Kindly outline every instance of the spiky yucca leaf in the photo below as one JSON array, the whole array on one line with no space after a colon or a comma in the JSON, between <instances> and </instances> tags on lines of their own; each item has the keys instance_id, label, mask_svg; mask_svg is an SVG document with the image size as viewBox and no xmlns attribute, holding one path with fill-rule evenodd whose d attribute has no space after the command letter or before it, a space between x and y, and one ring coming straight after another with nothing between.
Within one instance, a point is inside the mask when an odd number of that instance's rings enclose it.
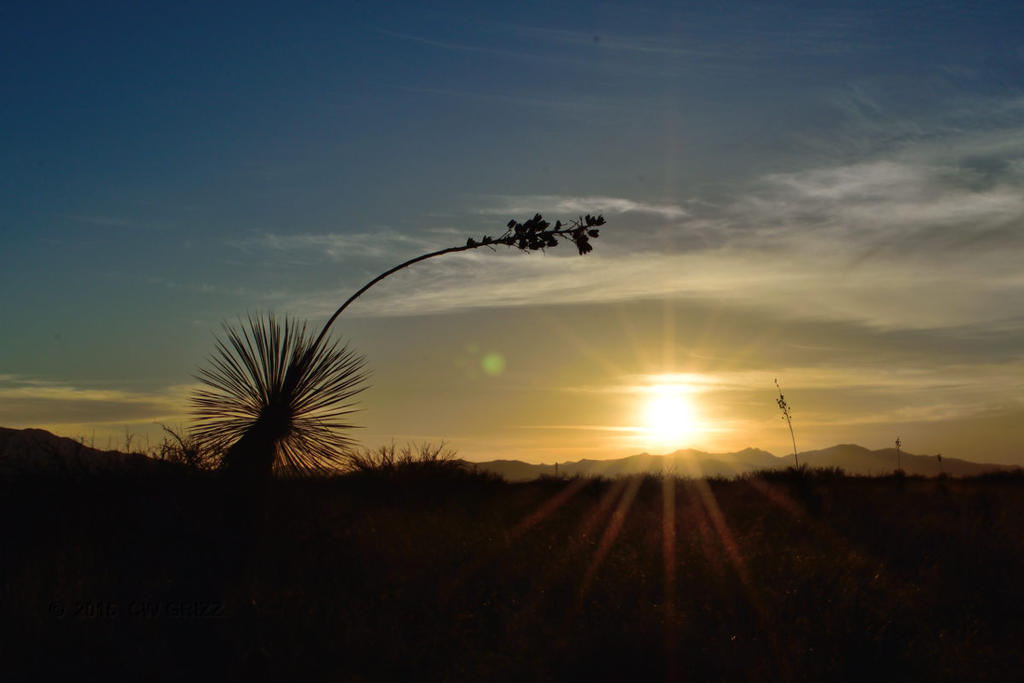
<instances>
[{"instance_id":1,"label":"spiky yucca leaf","mask_svg":"<svg viewBox=\"0 0 1024 683\"><path fill-rule=\"evenodd\" d=\"M355 427L346 420L357 409L353 398L366 388L365 359L337 342L307 333L306 325L293 320L279 323L273 315L253 318L235 328L224 324L225 338L217 338L216 351L209 359L209 367L201 369L196 378L206 386L191 396L192 413L196 421L192 433L204 447L223 453L225 469L267 475L273 470L281 473L306 474L346 466L346 455L357 443L345 433Z\"/></svg>"}]
</instances>

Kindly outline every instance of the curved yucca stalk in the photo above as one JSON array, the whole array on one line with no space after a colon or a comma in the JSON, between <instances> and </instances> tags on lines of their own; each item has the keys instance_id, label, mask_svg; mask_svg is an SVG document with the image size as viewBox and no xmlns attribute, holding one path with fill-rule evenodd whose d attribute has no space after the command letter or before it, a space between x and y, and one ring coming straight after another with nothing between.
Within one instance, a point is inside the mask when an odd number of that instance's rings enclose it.
<instances>
[{"instance_id":1,"label":"curved yucca stalk","mask_svg":"<svg viewBox=\"0 0 1024 683\"><path fill-rule=\"evenodd\" d=\"M210 367L200 370L197 379L206 386L191 396L192 411L197 423L191 432L205 448L224 454L223 467L233 474L256 477L266 476L273 472L304 474L333 469L347 464L347 453L356 443L344 433L353 427L345 418L355 411L354 397L366 388L365 359L337 342L313 337L302 323L286 320L280 324L273 315L255 318L249 315L248 324L236 328L224 325L225 337L217 340L216 351L209 360Z\"/></svg>"},{"instance_id":2,"label":"curved yucca stalk","mask_svg":"<svg viewBox=\"0 0 1024 683\"><path fill-rule=\"evenodd\" d=\"M274 470L302 474L349 466L354 441L341 433L353 426L339 420L355 410L350 400L364 388L363 358L328 340L329 329L341 313L367 290L385 278L416 263L447 254L486 247L509 246L524 252L543 251L565 240L573 242L581 256L593 250L590 240L599 237L599 227L605 224L603 216L586 215L562 225L560 220L553 226L538 214L524 222L509 221L503 234L467 240L466 244L430 252L406 261L378 275L347 299L329 318L315 338L295 322L279 325L271 315L266 320L249 318L248 329L237 330L226 326L227 340L218 340L216 354L211 358L212 368L201 370L198 379L208 387L192 395L191 402L198 425L191 431L203 447L224 453L224 467L229 472L248 477L266 477Z\"/></svg>"},{"instance_id":3,"label":"curved yucca stalk","mask_svg":"<svg viewBox=\"0 0 1024 683\"><path fill-rule=\"evenodd\" d=\"M603 215L593 216L589 214L570 220L565 224L558 220L553 226L538 213L523 223L511 220L507 223L505 232L496 238L485 234L480 240L469 238L465 244L429 252L403 262L376 276L353 294L335 311L322 328L314 346L323 340L332 324L344 310L369 289L382 280L395 273L417 263L443 255L486 247L493 250L500 245L512 247L526 253L557 247L561 240L571 241L576 247L580 255L585 255L594 249L589 240L598 238L600 226L606 224Z\"/></svg>"}]
</instances>

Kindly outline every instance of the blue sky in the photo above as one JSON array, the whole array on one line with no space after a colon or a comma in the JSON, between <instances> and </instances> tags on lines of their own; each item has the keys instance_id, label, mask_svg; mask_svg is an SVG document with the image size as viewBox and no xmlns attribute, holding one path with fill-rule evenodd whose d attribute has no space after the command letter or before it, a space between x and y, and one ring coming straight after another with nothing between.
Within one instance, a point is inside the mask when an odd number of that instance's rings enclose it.
<instances>
[{"instance_id":1,"label":"blue sky","mask_svg":"<svg viewBox=\"0 0 1024 683\"><path fill-rule=\"evenodd\" d=\"M368 356L375 373L362 418L365 441L446 439L466 457L514 456L542 460L625 454L646 444L616 439L636 425L637 400L648 384L679 381L699 397L702 424L691 444L714 451L755 444L784 454L788 438L772 409L773 377L784 380L802 448L851 441L882 448L900 434L908 450L1019 463L1024 420L1020 254L1024 233L1024 10L997 3L724 3L712 9L664 4L228 4L28 4L0 13L0 231L1 235L0 425L48 427L69 435L157 434L156 423L185 424L185 399L221 321L267 309L319 322L364 281L394 263L539 212L554 218L602 211L610 222L591 256L474 253L433 262L384 282L344 316L338 331ZM480 372L479 361L491 352L507 359L499 377ZM538 364L528 346L539 336L556 351Z\"/></svg>"}]
</instances>

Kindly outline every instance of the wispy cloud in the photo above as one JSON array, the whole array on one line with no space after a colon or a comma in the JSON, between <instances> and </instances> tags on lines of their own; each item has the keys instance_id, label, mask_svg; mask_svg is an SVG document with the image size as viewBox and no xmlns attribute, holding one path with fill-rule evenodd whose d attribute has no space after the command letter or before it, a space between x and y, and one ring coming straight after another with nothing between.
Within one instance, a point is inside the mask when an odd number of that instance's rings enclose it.
<instances>
[{"instance_id":1,"label":"wispy cloud","mask_svg":"<svg viewBox=\"0 0 1024 683\"><path fill-rule=\"evenodd\" d=\"M901 364L897 367L883 367L859 364L807 365L786 365L774 368L771 375L762 370L717 369L713 372L646 375L625 375L610 385L585 385L561 388L568 392L598 393L645 394L656 384L676 384L688 387L695 393L740 391L747 392L756 387L772 391L774 377L784 377L787 391L833 390L838 391L861 390L877 392L902 392L911 391L930 392L957 391L975 398L1003 395L1018 384L1017 378L1024 372L1024 358L1006 363L954 363L937 365L931 360L917 365Z\"/></svg>"},{"instance_id":2,"label":"wispy cloud","mask_svg":"<svg viewBox=\"0 0 1024 683\"><path fill-rule=\"evenodd\" d=\"M646 34L625 30L612 20L586 29L515 25L506 25L501 28L534 43L562 46L577 50L606 51L612 54L655 59L662 64L667 56L678 64L677 68L730 64L788 56L822 57L885 50L888 46L881 41L868 39L864 30L864 13L833 11L809 14L787 23L786 28L772 28L774 10L753 5L743 10L731 10L717 30L704 26L699 29L684 17L661 12L653 20L672 27L667 33ZM630 7L623 23L631 23L641 9Z\"/></svg>"},{"instance_id":3,"label":"wispy cloud","mask_svg":"<svg viewBox=\"0 0 1024 683\"><path fill-rule=\"evenodd\" d=\"M524 26L516 26L511 28L517 34L548 43L554 43L569 46L623 52L631 52L646 55L666 55L676 57L717 57L723 54L720 50L697 47L694 43L684 44L650 36L625 35L620 33L601 30L587 32L574 30Z\"/></svg>"},{"instance_id":4,"label":"wispy cloud","mask_svg":"<svg viewBox=\"0 0 1024 683\"><path fill-rule=\"evenodd\" d=\"M77 386L72 384L12 375L0 376L0 411L4 416L5 426L26 427L45 425L71 425L85 423L104 425L181 419L184 413L185 397L192 389L192 385L180 385L169 387L160 393L127 391L119 389Z\"/></svg>"},{"instance_id":5,"label":"wispy cloud","mask_svg":"<svg viewBox=\"0 0 1024 683\"><path fill-rule=\"evenodd\" d=\"M492 46L475 45L470 43L458 41L440 40L419 35L378 28L377 31L382 35L404 41L416 43L435 48L446 50L471 52L504 56L519 56L515 51L496 48Z\"/></svg>"},{"instance_id":6,"label":"wispy cloud","mask_svg":"<svg viewBox=\"0 0 1024 683\"><path fill-rule=\"evenodd\" d=\"M528 45L511 43L507 38L507 27L493 26L490 30L482 31L476 42L469 42L461 35L452 38L430 37L406 32L378 29L381 34L400 41L422 46L430 50L471 53L483 58L487 58L543 65L556 65L561 68L567 67L585 69L593 68L593 62L587 55L577 54L567 54L565 50L559 50L537 43Z\"/></svg>"},{"instance_id":7,"label":"wispy cloud","mask_svg":"<svg viewBox=\"0 0 1024 683\"><path fill-rule=\"evenodd\" d=\"M73 215L68 217L77 222L99 227L122 228L132 228L141 227L141 223L135 220L111 216L89 215Z\"/></svg>"},{"instance_id":8,"label":"wispy cloud","mask_svg":"<svg viewBox=\"0 0 1024 683\"><path fill-rule=\"evenodd\" d=\"M412 255L449 246L452 239L463 240L468 233L449 227L432 227L413 233L403 233L385 225L376 229L353 232L307 233L290 234L269 232L230 241L228 245L249 254L274 254L276 259L283 258L296 265L324 261L342 262L347 260L380 259L394 262L405 254ZM471 210L477 215L526 218L536 212L570 217L587 213L611 216L628 214L652 216L657 219L676 220L687 216L687 211L677 204L645 202L621 197L536 195L513 196L495 195L474 200L478 205Z\"/></svg>"},{"instance_id":9,"label":"wispy cloud","mask_svg":"<svg viewBox=\"0 0 1024 683\"><path fill-rule=\"evenodd\" d=\"M531 95L520 93L498 92L487 90L474 90L413 85L415 86L401 86L401 90L419 95L425 95L448 99L454 97L470 100L514 105L518 107L528 107L545 110L550 113L557 113L573 119L584 119L592 121L603 112L627 112L635 107L635 103L619 99L585 93L573 93L569 96L561 93L543 93Z\"/></svg>"},{"instance_id":10,"label":"wispy cloud","mask_svg":"<svg viewBox=\"0 0 1024 683\"><path fill-rule=\"evenodd\" d=\"M828 419L838 424L854 421L879 422L901 419L944 419L997 404L1008 395L1012 395L1024 370L1024 359L999 364L986 362L942 364L923 358L915 365L912 360L896 367L883 367L860 363L820 365L785 365L767 370L734 370L726 368L673 375L625 375L608 384L559 387L560 391L589 395L638 396L649 395L652 385L675 384L707 403L721 402L736 407L758 400L770 408L775 389L772 383L775 377L782 377L788 396L805 399L800 406L801 416L818 423ZM852 405L860 403L857 410L847 414L838 414L833 403Z\"/></svg>"},{"instance_id":11,"label":"wispy cloud","mask_svg":"<svg viewBox=\"0 0 1024 683\"><path fill-rule=\"evenodd\" d=\"M966 165L880 161L784 174L772 174L762 179L760 192L733 205L733 219L748 224L753 232L769 240L814 240L833 247L839 241L848 249L863 250L889 246L928 251L956 246L966 246L995 238L1001 248L1021 241L1024 237L1016 227L1024 217L1024 184L1008 163L1002 170L991 169L987 179L981 170Z\"/></svg>"},{"instance_id":12,"label":"wispy cloud","mask_svg":"<svg viewBox=\"0 0 1024 683\"><path fill-rule=\"evenodd\" d=\"M300 255L305 254L317 260L343 261L347 259L376 258L394 258L394 254L410 251L437 249L436 241L419 236L400 233L388 227L382 227L372 231L354 232L285 234L281 233L268 233L230 242L230 246L252 253L274 252L279 254Z\"/></svg>"},{"instance_id":13,"label":"wispy cloud","mask_svg":"<svg viewBox=\"0 0 1024 683\"><path fill-rule=\"evenodd\" d=\"M469 252L425 263L388 281L387 287L371 290L349 314L380 316L413 315L486 307L600 303L646 299L698 299L767 312L784 319L840 320L883 329L948 329L960 326L1018 331L1022 326L1015 302L1024 297L1024 276L1018 264L1024 238L1024 128L1013 126L981 133L947 135L943 141L915 141L874 156L849 163L767 173L713 201L662 201L611 195L495 195L471 197L471 214L506 217L541 212L550 217L602 212L610 219L592 256L568 259L564 250L529 257L514 253ZM354 234L263 235L249 243L251 247L335 259L384 258L446 246L449 237L422 231L410 236L386 229ZM327 315L337 305L337 291L275 293L277 302L312 316Z\"/></svg>"},{"instance_id":14,"label":"wispy cloud","mask_svg":"<svg viewBox=\"0 0 1024 683\"><path fill-rule=\"evenodd\" d=\"M678 204L640 201L621 197L597 196L524 195L494 195L482 198L487 205L477 209L478 214L510 216L537 212L563 215L590 214L622 215L631 213L652 215L666 219L679 219L688 215L688 211Z\"/></svg>"},{"instance_id":15,"label":"wispy cloud","mask_svg":"<svg viewBox=\"0 0 1024 683\"><path fill-rule=\"evenodd\" d=\"M516 425L511 427L512 429L535 430L554 430L577 431L604 432L620 432L633 433L643 431L643 427L629 426L623 426L588 424L553 424L551 425Z\"/></svg>"},{"instance_id":16,"label":"wispy cloud","mask_svg":"<svg viewBox=\"0 0 1024 683\"><path fill-rule=\"evenodd\" d=\"M612 252L611 248L584 258L465 253L419 266L416 272L397 277L384 288L370 291L349 315L412 315L474 308L558 304L588 304L658 298L698 298L773 312L784 317L847 320L882 327L927 328L1006 321L1019 314L1013 302L1024 296L1024 278L1020 275L1015 254L995 252L969 262L955 260L936 270L928 263L894 268L890 262L866 262L851 270L847 254L815 254L813 250L768 252L733 248L722 248L698 252L660 255ZM288 305L299 307L308 315L322 315L335 308L337 293L297 295Z\"/></svg>"},{"instance_id":17,"label":"wispy cloud","mask_svg":"<svg viewBox=\"0 0 1024 683\"><path fill-rule=\"evenodd\" d=\"M692 23L683 19L659 15L655 21L673 26L667 34L643 33L626 31L612 19L585 29L492 22L481 22L475 25L474 40L466 40L463 34L425 36L411 32L377 29L384 36L438 50L476 53L480 55L531 62L556 63L561 66L623 74L638 73L661 75L681 74L699 68L706 73L711 69L763 68L763 60L795 56L824 57L886 49L886 43L865 40L862 32L854 37L862 26L852 15L833 12L822 16L808 17L784 30L766 28L767 11L753 7L745 21L753 28L741 29L732 13L717 31L697 30ZM625 19L630 23L641 10L631 7Z\"/></svg>"}]
</instances>

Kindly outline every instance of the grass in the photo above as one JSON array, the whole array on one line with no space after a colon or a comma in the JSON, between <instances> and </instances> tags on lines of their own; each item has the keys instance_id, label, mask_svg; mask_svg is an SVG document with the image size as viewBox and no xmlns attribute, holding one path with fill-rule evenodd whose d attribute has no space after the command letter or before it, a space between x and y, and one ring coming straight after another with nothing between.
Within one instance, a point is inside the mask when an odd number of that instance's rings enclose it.
<instances>
[{"instance_id":1,"label":"grass","mask_svg":"<svg viewBox=\"0 0 1024 683\"><path fill-rule=\"evenodd\" d=\"M385 445L375 450L367 450L357 451L349 456L346 469L353 472L395 472L403 470L435 470L462 469L466 464L457 459L455 450L449 449L443 442L439 445L427 444L416 445L408 444L400 448L393 444Z\"/></svg>"},{"instance_id":2,"label":"grass","mask_svg":"<svg viewBox=\"0 0 1024 683\"><path fill-rule=\"evenodd\" d=\"M869 676L912 680L1012 680L1024 667L1019 610L1024 603L1021 476L954 480L911 477L864 478L800 468L732 480L550 478L512 485L459 465L403 466L404 449L388 449L392 464L334 477L272 480L264 514L239 528L219 477L189 469L143 479L127 476L21 479L2 483L3 537L1 605L20 628L6 641L9 672L33 670L34 678L119 676L157 680L324 677L334 680L774 680L854 680ZM435 446L438 463L457 463Z\"/></svg>"}]
</instances>

